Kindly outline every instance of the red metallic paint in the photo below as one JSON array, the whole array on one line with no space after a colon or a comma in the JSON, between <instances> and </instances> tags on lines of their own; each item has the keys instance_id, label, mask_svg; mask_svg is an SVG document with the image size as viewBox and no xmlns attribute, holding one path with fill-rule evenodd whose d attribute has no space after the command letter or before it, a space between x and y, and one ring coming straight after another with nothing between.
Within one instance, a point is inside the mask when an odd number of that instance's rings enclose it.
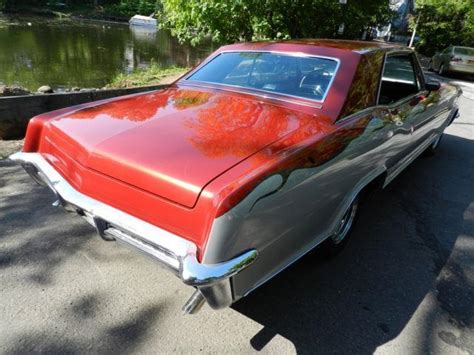
<instances>
[{"instance_id":1,"label":"red metallic paint","mask_svg":"<svg viewBox=\"0 0 474 355\"><path fill-rule=\"evenodd\" d=\"M362 132L366 124L363 120L340 127L334 124L342 110L361 56L356 50L361 50L370 45L324 41L301 42L302 41L240 44L222 47L216 53L229 50L265 50L304 53L339 58L340 66L332 86L322 107L308 104L305 100L284 102L278 98L256 96L250 93L237 93L215 88L198 88L182 80L163 91L135 95L93 103L38 116L30 121L23 151L42 153L59 172L79 191L196 243L200 254L205 246L213 220L233 206L262 180L274 173L282 174L298 168L322 164L343 149L347 143Z\"/></svg>"}]
</instances>

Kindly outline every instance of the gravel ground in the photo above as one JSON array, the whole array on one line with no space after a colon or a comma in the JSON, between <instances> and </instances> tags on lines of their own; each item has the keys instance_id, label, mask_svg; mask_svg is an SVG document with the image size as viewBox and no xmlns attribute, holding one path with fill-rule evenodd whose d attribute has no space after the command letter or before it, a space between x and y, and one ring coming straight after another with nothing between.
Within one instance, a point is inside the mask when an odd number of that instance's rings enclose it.
<instances>
[{"instance_id":1,"label":"gravel ground","mask_svg":"<svg viewBox=\"0 0 474 355\"><path fill-rule=\"evenodd\" d=\"M321 262L315 254L305 258L231 308L215 312L206 307L195 316L182 316L180 308L193 291L149 260L118 245L101 241L90 227L81 220L51 206L54 197L48 190L34 184L22 170L6 161L0 162L0 353L48 352L185 353L262 353L415 354L474 354L474 138L474 83L461 82L466 95L461 100L461 117L447 130L436 157L418 159L386 189L378 193L363 206L362 213L351 242L342 254L332 261Z\"/></svg>"}]
</instances>

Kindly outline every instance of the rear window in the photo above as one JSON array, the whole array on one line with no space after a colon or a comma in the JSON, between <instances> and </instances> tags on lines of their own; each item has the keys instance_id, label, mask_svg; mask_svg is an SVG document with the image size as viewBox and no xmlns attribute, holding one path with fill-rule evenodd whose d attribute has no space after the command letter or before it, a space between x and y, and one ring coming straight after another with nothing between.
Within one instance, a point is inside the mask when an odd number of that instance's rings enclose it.
<instances>
[{"instance_id":1,"label":"rear window","mask_svg":"<svg viewBox=\"0 0 474 355\"><path fill-rule=\"evenodd\" d=\"M211 83L251 89L305 98L318 101L323 101L329 89L338 66L338 62L333 59L262 52L227 52L219 55L185 80Z\"/></svg>"},{"instance_id":2,"label":"rear window","mask_svg":"<svg viewBox=\"0 0 474 355\"><path fill-rule=\"evenodd\" d=\"M473 56L474 56L474 48L462 47L455 47L454 50L454 54L462 55Z\"/></svg>"}]
</instances>

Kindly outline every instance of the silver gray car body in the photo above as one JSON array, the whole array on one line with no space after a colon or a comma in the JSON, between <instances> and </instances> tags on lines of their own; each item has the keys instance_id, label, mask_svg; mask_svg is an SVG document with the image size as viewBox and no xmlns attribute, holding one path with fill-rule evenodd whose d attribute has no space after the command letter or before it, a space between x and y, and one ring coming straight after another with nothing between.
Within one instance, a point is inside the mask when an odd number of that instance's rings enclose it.
<instances>
[{"instance_id":1,"label":"silver gray car body","mask_svg":"<svg viewBox=\"0 0 474 355\"><path fill-rule=\"evenodd\" d=\"M470 74L474 74L474 48L457 46L451 46L436 54L432 57L429 68L437 72L441 75L451 72L465 73Z\"/></svg>"},{"instance_id":2,"label":"silver gray car body","mask_svg":"<svg viewBox=\"0 0 474 355\"><path fill-rule=\"evenodd\" d=\"M415 92L389 104L380 104L382 87L378 84L377 105L341 118L337 123L342 129L362 119L368 120L363 133L349 143L339 155L321 165L309 168L295 169L286 177L275 175L270 177L233 209L215 221L203 261L209 263L222 262L248 248L258 250L259 256L252 265L232 278L235 301L244 296L274 276L328 238L335 232L342 217L356 196L371 183L376 182L381 187L387 186L393 179L430 146L437 144L443 131L454 119L458 113L456 101L461 91L456 87L446 84L437 92L429 92L425 87L425 79L415 53L409 50L394 49L383 52L372 52L372 65L383 62L385 67L387 58L402 55L410 57L417 76L416 80L418 88ZM426 97L429 103L417 101L419 97Z\"/></svg>"}]
</instances>

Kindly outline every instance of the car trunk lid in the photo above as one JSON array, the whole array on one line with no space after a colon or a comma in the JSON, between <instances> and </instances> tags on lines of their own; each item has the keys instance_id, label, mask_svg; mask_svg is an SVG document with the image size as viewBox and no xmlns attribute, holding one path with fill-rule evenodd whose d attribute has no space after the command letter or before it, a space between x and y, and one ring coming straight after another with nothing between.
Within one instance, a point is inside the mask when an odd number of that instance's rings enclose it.
<instances>
[{"instance_id":1,"label":"car trunk lid","mask_svg":"<svg viewBox=\"0 0 474 355\"><path fill-rule=\"evenodd\" d=\"M301 117L310 114L288 109L265 102L255 100L248 96L181 88L173 88L162 91L116 100L63 115L47 123L45 138L52 146L78 161L81 165L191 209L194 206L202 190L210 181L242 161L301 126Z\"/></svg>"}]
</instances>

